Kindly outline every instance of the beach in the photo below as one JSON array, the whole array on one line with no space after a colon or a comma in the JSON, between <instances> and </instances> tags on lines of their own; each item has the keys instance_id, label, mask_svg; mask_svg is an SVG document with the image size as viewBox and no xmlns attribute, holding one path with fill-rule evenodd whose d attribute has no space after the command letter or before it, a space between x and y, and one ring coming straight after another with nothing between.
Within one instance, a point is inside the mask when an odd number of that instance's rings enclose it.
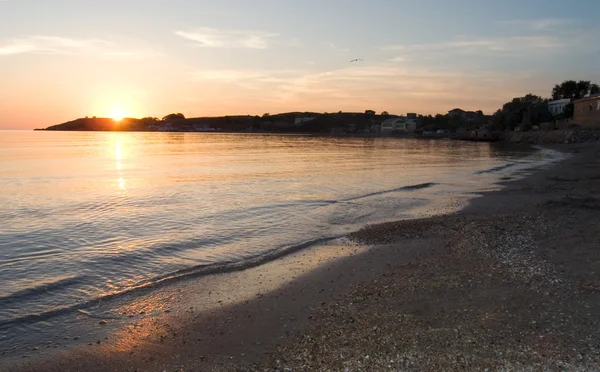
<instances>
[{"instance_id":1,"label":"beach","mask_svg":"<svg viewBox=\"0 0 600 372\"><path fill-rule=\"evenodd\" d=\"M501 190L483 192L459 213L373 225L344 238L286 256L266 264L246 270L183 281L163 290L160 296L149 293L134 304L124 305L119 311L130 316L127 324L93 319L101 335L85 344L34 348L23 355L3 357L0 368L10 371L128 371L331 370L348 371L371 370L596 370L600 368L600 325L596 314L600 313L600 253L596 247L600 237L600 201L597 190L600 186L600 148L596 143L555 147L571 156L548 169L534 170L522 179L505 179ZM151 317L144 313L144 300L161 312Z\"/></svg>"}]
</instances>

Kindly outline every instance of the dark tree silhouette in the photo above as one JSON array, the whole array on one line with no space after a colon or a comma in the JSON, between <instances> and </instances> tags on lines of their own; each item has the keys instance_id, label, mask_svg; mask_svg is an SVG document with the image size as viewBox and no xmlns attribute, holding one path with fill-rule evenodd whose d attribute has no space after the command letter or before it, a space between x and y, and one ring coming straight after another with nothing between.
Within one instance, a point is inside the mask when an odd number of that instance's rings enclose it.
<instances>
[{"instance_id":1,"label":"dark tree silhouette","mask_svg":"<svg viewBox=\"0 0 600 372\"><path fill-rule=\"evenodd\" d=\"M366 110L365 113L365 115L371 117L375 115L377 113L373 110Z\"/></svg>"},{"instance_id":2,"label":"dark tree silhouette","mask_svg":"<svg viewBox=\"0 0 600 372\"><path fill-rule=\"evenodd\" d=\"M164 118L163 116L163 120L178 120L185 119L185 116L181 113L172 113L168 115L167 114Z\"/></svg>"},{"instance_id":3,"label":"dark tree silhouette","mask_svg":"<svg viewBox=\"0 0 600 372\"><path fill-rule=\"evenodd\" d=\"M552 116L548 110L547 100L532 94L528 94L522 97L518 97L504 104L501 110L499 110L493 115L492 120L493 127L497 129L511 129L516 126L522 125L527 129L534 125L551 120Z\"/></svg>"},{"instance_id":4,"label":"dark tree silhouette","mask_svg":"<svg viewBox=\"0 0 600 372\"><path fill-rule=\"evenodd\" d=\"M600 88L597 84L593 84L589 81L583 81L567 80L562 83L555 85L552 91L552 100L565 99L579 99L588 95L589 94L593 94L600 93Z\"/></svg>"}]
</instances>

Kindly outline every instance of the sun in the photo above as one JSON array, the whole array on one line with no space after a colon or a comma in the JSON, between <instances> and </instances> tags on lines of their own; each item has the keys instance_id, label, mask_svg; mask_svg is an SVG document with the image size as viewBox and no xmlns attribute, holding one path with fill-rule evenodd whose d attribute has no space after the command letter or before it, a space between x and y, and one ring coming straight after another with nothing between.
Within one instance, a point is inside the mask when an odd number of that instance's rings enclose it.
<instances>
[{"instance_id":1,"label":"sun","mask_svg":"<svg viewBox=\"0 0 600 372\"><path fill-rule=\"evenodd\" d=\"M115 108L111 111L110 116L114 121L118 122L125 118L126 116L125 112L121 109L119 108Z\"/></svg>"}]
</instances>

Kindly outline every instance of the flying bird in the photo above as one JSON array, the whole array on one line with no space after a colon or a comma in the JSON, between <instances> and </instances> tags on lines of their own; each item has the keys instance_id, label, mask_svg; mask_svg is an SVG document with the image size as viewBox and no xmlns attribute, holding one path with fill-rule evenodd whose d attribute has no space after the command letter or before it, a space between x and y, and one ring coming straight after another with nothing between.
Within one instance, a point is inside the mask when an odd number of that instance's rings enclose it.
<instances>
[{"instance_id":1,"label":"flying bird","mask_svg":"<svg viewBox=\"0 0 600 372\"><path fill-rule=\"evenodd\" d=\"M354 59L349 62L351 63L356 62L363 61L363 59Z\"/></svg>"}]
</instances>

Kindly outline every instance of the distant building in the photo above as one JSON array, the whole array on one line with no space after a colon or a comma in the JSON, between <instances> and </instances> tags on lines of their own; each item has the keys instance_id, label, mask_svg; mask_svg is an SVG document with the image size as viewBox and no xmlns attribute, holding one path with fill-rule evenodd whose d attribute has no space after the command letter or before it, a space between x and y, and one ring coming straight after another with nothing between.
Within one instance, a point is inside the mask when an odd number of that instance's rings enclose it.
<instances>
[{"instance_id":1,"label":"distant building","mask_svg":"<svg viewBox=\"0 0 600 372\"><path fill-rule=\"evenodd\" d=\"M174 130L172 123L168 122L164 122L157 125L157 130L161 132L169 132Z\"/></svg>"},{"instance_id":2,"label":"distant building","mask_svg":"<svg viewBox=\"0 0 600 372\"><path fill-rule=\"evenodd\" d=\"M573 118L572 123L587 127L596 129L600 129L600 94L595 94L590 96L574 101L574 114Z\"/></svg>"},{"instance_id":3,"label":"distant building","mask_svg":"<svg viewBox=\"0 0 600 372\"><path fill-rule=\"evenodd\" d=\"M308 122L316 119L314 118L316 117L298 117L296 118L295 119L295 126L301 126L303 123Z\"/></svg>"},{"instance_id":4,"label":"distant building","mask_svg":"<svg viewBox=\"0 0 600 372\"><path fill-rule=\"evenodd\" d=\"M193 131L198 132L213 132L216 130L213 128L211 128L209 124L196 124L194 125L193 126Z\"/></svg>"},{"instance_id":5,"label":"distant building","mask_svg":"<svg viewBox=\"0 0 600 372\"><path fill-rule=\"evenodd\" d=\"M562 114L566 105L567 105L572 102L571 101L570 99L562 99L558 100L550 101L548 103L548 109L550 113L554 116L556 116Z\"/></svg>"},{"instance_id":6,"label":"distant building","mask_svg":"<svg viewBox=\"0 0 600 372\"><path fill-rule=\"evenodd\" d=\"M381 124L381 133L402 132L413 132L416 128L416 118L396 117L398 118L392 118L384 120Z\"/></svg>"},{"instance_id":7,"label":"distant building","mask_svg":"<svg viewBox=\"0 0 600 372\"><path fill-rule=\"evenodd\" d=\"M448 111L448 116L451 118L460 118L464 120L465 122L469 123L475 121L478 115L478 112L474 111L466 111L459 108L455 108L455 109Z\"/></svg>"},{"instance_id":8,"label":"distant building","mask_svg":"<svg viewBox=\"0 0 600 372\"><path fill-rule=\"evenodd\" d=\"M458 117L465 118L467 112L459 108L455 108L455 109L448 111L448 116L451 117Z\"/></svg>"},{"instance_id":9,"label":"distant building","mask_svg":"<svg viewBox=\"0 0 600 372\"><path fill-rule=\"evenodd\" d=\"M473 111L466 111L462 117L466 122L474 122L477 117L477 112Z\"/></svg>"}]
</instances>

